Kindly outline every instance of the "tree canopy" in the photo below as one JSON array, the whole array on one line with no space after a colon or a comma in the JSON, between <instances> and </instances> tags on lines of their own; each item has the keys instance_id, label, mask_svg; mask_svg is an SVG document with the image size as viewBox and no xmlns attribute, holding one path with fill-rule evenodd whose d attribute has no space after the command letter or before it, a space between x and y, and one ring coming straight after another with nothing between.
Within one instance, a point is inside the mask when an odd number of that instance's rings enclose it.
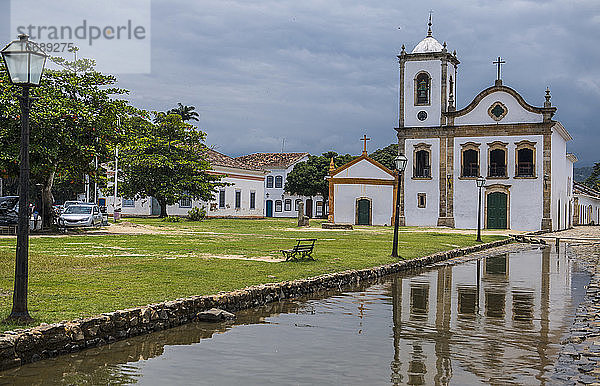
<instances>
[{"instance_id":1,"label":"tree canopy","mask_svg":"<svg viewBox=\"0 0 600 386\"><path fill-rule=\"evenodd\" d=\"M398 144L391 144L384 148L379 149L372 153L369 157L376 161L377 161L393 171L396 168L394 160L397 155L398 157Z\"/></svg>"},{"instance_id":2,"label":"tree canopy","mask_svg":"<svg viewBox=\"0 0 600 386\"><path fill-rule=\"evenodd\" d=\"M600 191L600 162L596 162L593 167L591 175L585 180L585 184L590 187L592 188Z\"/></svg>"},{"instance_id":3,"label":"tree canopy","mask_svg":"<svg viewBox=\"0 0 600 386\"><path fill-rule=\"evenodd\" d=\"M53 202L52 189L57 174L72 179L81 179L84 174L90 175L93 179L100 179L100 174L95 167L94 158L98 157L99 163L105 162L112 154L112 150L119 139L116 124L118 120L130 115L141 114L124 100L117 97L128 93L127 90L115 87L117 81L114 76L100 73L94 70L94 62L87 59L81 59L75 62L69 62L59 58L52 59L64 68L62 70L45 70L40 87L32 89L32 96L39 98L33 102L30 118L30 138L31 184L42 184L43 213L51 213L50 208ZM18 176L20 126L20 109L17 96L21 89L10 84L4 64L0 62L0 173L2 177ZM49 216L43 216L47 226L50 220Z\"/></svg>"},{"instance_id":4,"label":"tree canopy","mask_svg":"<svg viewBox=\"0 0 600 386\"><path fill-rule=\"evenodd\" d=\"M124 181L119 184L119 193L126 197L138 197L151 196L157 199L161 207L161 217L167 217L167 207L186 197L208 201L212 199L216 188L226 184L219 182L221 177L207 173L211 166L205 157L207 148L204 142L205 134L182 120L181 116L174 114L168 114L156 124L138 117L126 122L126 134L133 139L126 142L119 149L119 169Z\"/></svg>"}]
</instances>

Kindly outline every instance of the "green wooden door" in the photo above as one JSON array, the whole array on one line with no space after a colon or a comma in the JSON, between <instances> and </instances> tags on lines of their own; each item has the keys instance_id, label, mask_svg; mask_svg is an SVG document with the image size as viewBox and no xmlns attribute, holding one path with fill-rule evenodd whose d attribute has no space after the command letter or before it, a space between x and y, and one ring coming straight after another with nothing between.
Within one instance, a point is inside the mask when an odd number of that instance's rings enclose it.
<instances>
[{"instance_id":1,"label":"green wooden door","mask_svg":"<svg viewBox=\"0 0 600 386\"><path fill-rule=\"evenodd\" d=\"M362 199L358 201L358 220L357 225L370 225L370 204L369 200L365 199Z\"/></svg>"},{"instance_id":2,"label":"green wooden door","mask_svg":"<svg viewBox=\"0 0 600 386\"><path fill-rule=\"evenodd\" d=\"M487 229L507 229L507 194L500 192L495 192L487 195Z\"/></svg>"}]
</instances>

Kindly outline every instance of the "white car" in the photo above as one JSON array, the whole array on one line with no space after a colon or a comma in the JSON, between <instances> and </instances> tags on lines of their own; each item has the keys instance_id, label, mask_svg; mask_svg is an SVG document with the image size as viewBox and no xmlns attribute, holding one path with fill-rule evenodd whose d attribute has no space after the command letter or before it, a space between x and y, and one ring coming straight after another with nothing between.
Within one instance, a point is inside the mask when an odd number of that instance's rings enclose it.
<instances>
[{"instance_id":1,"label":"white car","mask_svg":"<svg viewBox=\"0 0 600 386\"><path fill-rule=\"evenodd\" d=\"M76 205L71 205L66 208L59 219L59 226L64 227L93 227L102 225L103 218L98 206L91 204L78 204Z\"/></svg>"}]
</instances>

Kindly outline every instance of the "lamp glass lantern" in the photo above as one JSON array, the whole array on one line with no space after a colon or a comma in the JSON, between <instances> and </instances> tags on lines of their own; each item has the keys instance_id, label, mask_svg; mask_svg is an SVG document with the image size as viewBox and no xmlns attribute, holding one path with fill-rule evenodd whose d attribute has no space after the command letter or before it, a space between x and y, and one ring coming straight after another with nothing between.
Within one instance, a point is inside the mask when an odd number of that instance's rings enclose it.
<instances>
[{"instance_id":1,"label":"lamp glass lantern","mask_svg":"<svg viewBox=\"0 0 600 386\"><path fill-rule=\"evenodd\" d=\"M2 56L6 65L11 83L17 85L27 87L35 87L40 85L41 80L47 56L37 44L29 40L28 35L22 34L19 39L11 42L1 51Z\"/></svg>"},{"instance_id":2,"label":"lamp glass lantern","mask_svg":"<svg viewBox=\"0 0 600 386\"><path fill-rule=\"evenodd\" d=\"M478 188L482 188L485 184L486 180L484 177L481 176L477 178L476 183Z\"/></svg>"},{"instance_id":3,"label":"lamp glass lantern","mask_svg":"<svg viewBox=\"0 0 600 386\"><path fill-rule=\"evenodd\" d=\"M398 171L403 172L405 169L408 161L407 157L403 154L401 154L394 158L394 160L395 164Z\"/></svg>"}]
</instances>

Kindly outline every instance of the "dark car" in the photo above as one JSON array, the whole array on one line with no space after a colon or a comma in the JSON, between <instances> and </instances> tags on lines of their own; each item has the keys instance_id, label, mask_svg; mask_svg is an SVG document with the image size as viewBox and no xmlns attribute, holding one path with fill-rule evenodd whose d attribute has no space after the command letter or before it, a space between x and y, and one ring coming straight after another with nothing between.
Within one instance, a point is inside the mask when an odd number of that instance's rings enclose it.
<instances>
[{"instance_id":1,"label":"dark car","mask_svg":"<svg viewBox=\"0 0 600 386\"><path fill-rule=\"evenodd\" d=\"M0 226L15 226L18 222L18 210L17 206L19 198L18 196L6 196L4 197L0 197Z\"/></svg>"}]
</instances>

